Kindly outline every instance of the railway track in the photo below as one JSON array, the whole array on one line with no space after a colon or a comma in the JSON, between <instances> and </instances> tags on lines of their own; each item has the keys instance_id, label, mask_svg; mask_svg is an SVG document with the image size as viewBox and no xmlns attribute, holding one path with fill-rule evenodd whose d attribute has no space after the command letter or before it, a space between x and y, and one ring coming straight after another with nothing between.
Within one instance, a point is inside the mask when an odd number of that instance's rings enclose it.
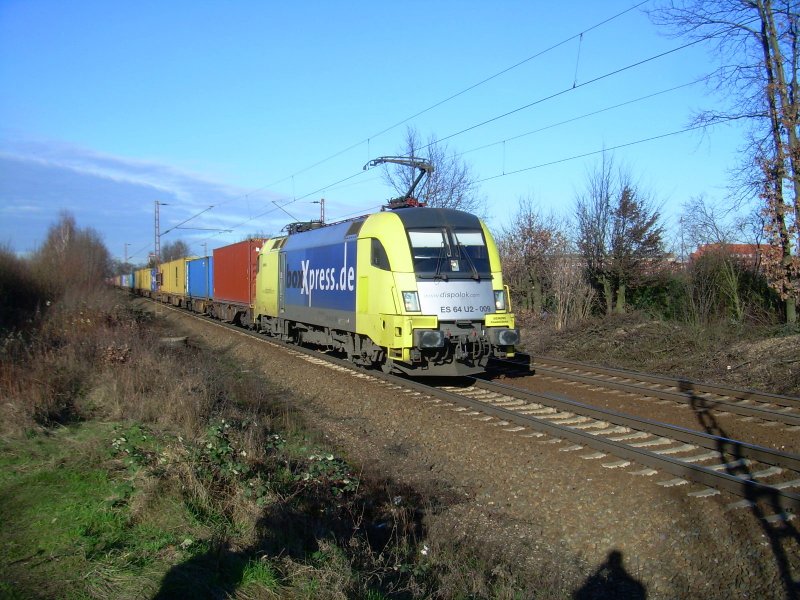
<instances>
[{"instance_id":1,"label":"railway track","mask_svg":"<svg viewBox=\"0 0 800 600\"><path fill-rule=\"evenodd\" d=\"M689 486L688 496L701 498L716 495L723 491L739 496L741 500L730 503L730 508L759 507L764 519L770 522L789 521L800 508L800 456L591 406L558 395L530 392L495 382L473 379L463 386L439 386L373 371L365 371L354 367L347 361L310 349L283 343L257 333L169 307L164 307L215 326L283 348L308 362L351 373L358 378L379 381L405 394L412 394L475 419L504 427L507 431L527 437L544 438L561 446L560 451L575 453L608 469L626 469L634 476L653 476L668 472L670 478L658 477L656 483L664 487Z\"/></svg>"},{"instance_id":2,"label":"railway track","mask_svg":"<svg viewBox=\"0 0 800 600\"><path fill-rule=\"evenodd\" d=\"M553 394L534 393L493 382L475 380L472 385L462 388L447 387L446 391L452 394L450 400L507 422L511 426L522 427L571 444L561 448L566 452L590 452L581 456L589 460L598 460L605 469L630 468L633 475L654 476L660 471L672 474L674 478L657 481L666 488L695 483L698 487L688 492L689 496L702 497L716 495L721 489L744 498L734 506L748 506L764 499L776 510L770 519L790 519L800 506L800 456L692 430L591 406Z\"/></svg>"},{"instance_id":3,"label":"railway track","mask_svg":"<svg viewBox=\"0 0 800 600\"><path fill-rule=\"evenodd\" d=\"M630 371L603 367L575 361L545 357L530 358L524 355L518 360L504 365L500 360L495 363L495 368L509 372L518 372L529 367L532 373L550 379L583 384L598 388L621 391L642 398L665 400L691 406L696 409L713 410L720 416L734 414L747 421L776 423L786 426L788 431L800 433L800 398L756 391Z\"/></svg>"}]
</instances>

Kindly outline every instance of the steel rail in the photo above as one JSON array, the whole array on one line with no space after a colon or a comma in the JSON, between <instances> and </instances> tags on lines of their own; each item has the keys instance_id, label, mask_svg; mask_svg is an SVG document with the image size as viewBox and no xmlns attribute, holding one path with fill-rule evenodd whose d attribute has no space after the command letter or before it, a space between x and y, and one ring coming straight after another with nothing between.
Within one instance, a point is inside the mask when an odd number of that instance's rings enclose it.
<instances>
[{"instance_id":1,"label":"steel rail","mask_svg":"<svg viewBox=\"0 0 800 600\"><path fill-rule=\"evenodd\" d=\"M800 408L800 398L775 394L753 390L698 382L692 380L637 372L623 369L612 368L562 359L547 357L537 357L531 359L531 369L540 364L593 372L610 376L630 379L677 388L678 390L687 389L697 394L712 394L745 400L752 400L766 403L770 403L789 408Z\"/></svg>"},{"instance_id":2,"label":"steel rail","mask_svg":"<svg viewBox=\"0 0 800 600\"><path fill-rule=\"evenodd\" d=\"M545 432L557 438L567 439L613 455L715 488L724 490L754 502L764 498L773 504L773 508L796 513L800 507L800 495L748 479L738 477L631 446L563 425L552 423L534 416L521 414L512 410L490 404L399 376L385 374L379 371L365 371L354 368L350 361L336 358L310 349L268 338L252 330L242 328L160 303L154 303L158 306L169 308L182 315L193 317L208 324L217 326L241 335L341 366L345 366L354 371L364 372L377 379L426 394L431 397L442 399L527 428ZM548 395L541 395L530 392L525 393L552 402ZM524 391L494 383L498 387L507 387L517 394ZM578 404L564 399L555 399L559 402ZM743 448L749 445L738 442ZM718 439L729 442L726 437Z\"/></svg>"},{"instance_id":3,"label":"steel rail","mask_svg":"<svg viewBox=\"0 0 800 600\"><path fill-rule=\"evenodd\" d=\"M538 367L536 373L545 374L561 379L623 391L640 395L664 399L687 404L701 408L716 408L740 415L758 418L767 421L776 421L792 426L800 426L800 415L795 415L757 406L749 406L718 399L710 399L699 396L691 392L686 392L652 388L642 385L594 378L588 375L582 375L570 373L544 367Z\"/></svg>"},{"instance_id":4,"label":"steel rail","mask_svg":"<svg viewBox=\"0 0 800 600\"><path fill-rule=\"evenodd\" d=\"M699 446L705 448L733 454L738 458L746 458L800 472L800 455L781 452L771 448L719 436L645 418L589 405L554 394L534 392L495 382L475 380L474 386L483 389L538 403L543 402L551 406L580 415L589 417L660 436L670 437L678 441Z\"/></svg>"},{"instance_id":5,"label":"steel rail","mask_svg":"<svg viewBox=\"0 0 800 600\"><path fill-rule=\"evenodd\" d=\"M526 427L545 432L557 438L562 438L629 460L685 478L710 487L724 490L752 501L765 498L783 510L797 512L800 508L800 495L748 479L722 472L667 456L654 453L642 448L636 448L622 442L618 442L563 425L552 423L534 416L521 414L511 409L490 405L478 400L472 399L457 393L439 389L434 393L429 386L417 382L404 380L403 385L414 388L422 392L439 397L498 418ZM732 442L726 438L718 438L723 442ZM748 445L738 442L743 448Z\"/></svg>"},{"instance_id":6,"label":"steel rail","mask_svg":"<svg viewBox=\"0 0 800 600\"><path fill-rule=\"evenodd\" d=\"M716 399L710 400L696 395L690 392L675 391L662 389L656 389L641 385L600 379L585 375L581 375L545 368L537 368L537 373L546 374L561 379L609 388L645 396L669 400L694 406L699 404L699 408L722 408L727 411L741 415L755 417L767 421L777 421L792 426L800 426L800 415L794 415L756 406L747 406Z\"/></svg>"}]
</instances>

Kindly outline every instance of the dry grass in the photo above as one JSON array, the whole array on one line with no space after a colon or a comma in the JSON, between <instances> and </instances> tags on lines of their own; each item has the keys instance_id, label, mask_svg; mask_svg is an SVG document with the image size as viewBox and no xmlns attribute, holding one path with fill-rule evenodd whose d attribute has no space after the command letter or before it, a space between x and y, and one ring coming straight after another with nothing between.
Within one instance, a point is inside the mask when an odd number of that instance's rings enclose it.
<instances>
[{"instance_id":1,"label":"dry grass","mask_svg":"<svg viewBox=\"0 0 800 600\"><path fill-rule=\"evenodd\" d=\"M38 329L6 336L0 357L0 433L8 439L31 436L63 424L98 421L116 423L114 471L126 472L134 493L120 501L128 514L126 527L169 532L165 539L177 538L179 545L165 542L138 560L146 561L136 578L147 572L159 579L159 597L182 597L201 584L212 594L249 598L513 598L533 589L531 579L475 542L453 545L444 537L432 540L423 522L434 500L383 478L356 473L321 443L322 433L309 432L289 408L283 391L220 354L213 355L195 347L163 348L157 343L164 333L158 322L133 311L125 298L114 291L98 290L96 294L69 297L51 308ZM119 572L105 559L86 580L88 597L124 588L133 576L126 567ZM428 546L437 548L434 555L422 551ZM166 573L156 566L173 563ZM91 464L104 462L96 455Z\"/></svg>"},{"instance_id":2,"label":"dry grass","mask_svg":"<svg viewBox=\"0 0 800 600\"><path fill-rule=\"evenodd\" d=\"M549 355L609 366L726 384L776 393L800 396L800 363L797 359L800 348L800 329L783 326L738 326L728 323L718 323L701 327L655 319L639 312L591 320L563 331L556 331L549 323L529 323L523 330L524 350L533 355Z\"/></svg>"}]
</instances>

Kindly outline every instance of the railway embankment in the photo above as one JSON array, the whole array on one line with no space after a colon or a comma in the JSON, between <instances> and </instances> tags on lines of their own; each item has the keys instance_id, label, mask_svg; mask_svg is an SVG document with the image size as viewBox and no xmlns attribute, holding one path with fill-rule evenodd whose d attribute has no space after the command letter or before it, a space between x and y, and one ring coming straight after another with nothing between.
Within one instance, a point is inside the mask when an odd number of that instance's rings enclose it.
<instances>
[{"instance_id":1,"label":"railway embankment","mask_svg":"<svg viewBox=\"0 0 800 600\"><path fill-rule=\"evenodd\" d=\"M3 337L0 374L3 402L0 408L0 595L13 598L48 597L183 598L188 597L305 598L502 596L533 588L535 579L489 549L431 532L427 518L450 500L395 477L390 464L359 462L326 431L304 417L305 399L329 383L322 375L285 357L269 359L259 350L241 346L237 336L213 330L207 339L182 321L134 302L119 292L77 295L53 307L34 327ZM555 597L562 586L547 583Z\"/></svg>"},{"instance_id":2,"label":"railway embankment","mask_svg":"<svg viewBox=\"0 0 800 600\"><path fill-rule=\"evenodd\" d=\"M603 468L566 444L484 418L394 384L291 353L253 337L137 299L130 306L117 295L109 307L69 306L32 347L24 338L7 341L3 357L5 396L3 423L0 507L4 516L0 579L3 592L50 596L180 597L190 590L244 597L479 597L592 597L677 598L781 597L798 571L796 521L768 523L749 510L730 510L730 497L689 498L680 487L664 488L646 477ZM187 338L187 345L160 345L163 337Z\"/></svg>"},{"instance_id":3,"label":"railway embankment","mask_svg":"<svg viewBox=\"0 0 800 600\"><path fill-rule=\"evenodd\" d=\"M681 485L662 486L649 476L601 466L612 459L593 461L596 453L576 450L573 445L434 398L396 382L388 382L295 352L291 353L238 331L235 343L221 333L221 325L192 319L174 312L166 317L180 323L201 343L254 359L253 369L278 370L295 393L298 411L364 471L391 473L392 478L422 492L420 496L437 500L424 510L428 537L489 550L498 565L515 564L515 573L535 574L534 589L556 590L555 598L589 591L613 597L625 588L635 597L644 589L649 598L765 596L780 597L797 573L798 548L793 521L766 521L758 510L732 510L741 498L728 495L690 497Z\"/></svg>"},{"instance_id":4,"label":"railway embankment","mask_svg":"<svg viewBox=\"0 0 800 600\"><path fill-rule=\"evenodd\" d=\"M549 322L529 322L522 332L523 348L527 353L576 360L606 366L764 391L800 397L800 327L783 325L757 325L750 323L735 325L727 323L698 326L650 318L640 313L600 318L557 332Z\"/></svg>"}]
</instances>

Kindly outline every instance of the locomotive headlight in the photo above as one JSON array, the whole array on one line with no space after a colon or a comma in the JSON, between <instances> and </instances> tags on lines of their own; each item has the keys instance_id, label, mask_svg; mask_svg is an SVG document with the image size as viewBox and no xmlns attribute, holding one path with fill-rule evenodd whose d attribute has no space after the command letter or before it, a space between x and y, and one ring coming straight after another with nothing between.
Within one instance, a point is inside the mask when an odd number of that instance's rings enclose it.
<instances>
[{"instance_id":1,"label":"locomotive headlight","mask_svg":"<svg viewBox=\"0 0 800 600\"><path fill-rule=\"evenodd\" d=\"M495 309L499 311L506 310L506 298L504 290L494 290L495 305Z\"/></svg>"},{"instance_id":2,"label":"locomotive headlight","mask_svg":"<svg viewBox=\"0 0 800 600\"><path fill-rule=\"evenodd\" d=\"M420 312L420 306L418 293L415 291L403 291L402 294L404 303L405 311L408 312Z\"/></svg>"}]
</instances>

